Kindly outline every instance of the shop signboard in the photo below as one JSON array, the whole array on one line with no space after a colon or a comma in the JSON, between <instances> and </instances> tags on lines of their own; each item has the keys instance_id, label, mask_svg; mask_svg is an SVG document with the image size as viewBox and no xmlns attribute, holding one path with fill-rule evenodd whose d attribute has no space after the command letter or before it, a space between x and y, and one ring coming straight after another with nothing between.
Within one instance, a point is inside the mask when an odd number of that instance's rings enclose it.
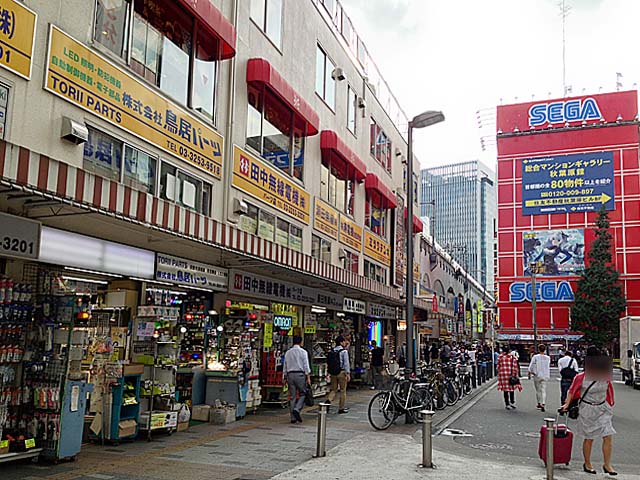
<instances>
[{"instance_id":1,"label":"shop signboard","mask_svg":"<svg viewBox=\"0 0 640 480\"><path fill-rule=\"evenodd\" d=\"M406 331L407 329L407 325L406 321L398 321L397 324L397 330L400 331Z\"/></svg>"},{"instance_id":2,"label":"shop signboard","mask_svg":"<svg viewBox=\"0 0 640 480\"><path fill-rule=\"evenodd\" d=\"M522 215L540 215L560 213L588 212L597 211L603 206L608 210L614 210L614 166L613 151L602 151L526 159L522 161Z\"/></svg>"},{"instance_id":3,"label":"shop signboard","mask_svg":"<svg viewBox=\"0 0 640 480\"><path fill-rule=\"evenodd\" d=\"M338 237L339 215L337 211L317 197L314 198L314 217L313 228L325 234L336 241Z\"/></svg>"},{"instance_id":4,"label":"shop signboard","mask_svg":"<svg viewBox=\"0 0 640 480\"><path fill-rule=\"evenodd\" d=\"M396 314L396 309L393 307L381 304L370 302L368 302L367 305L366 315L372 317L376 318L391 319L395 318Z\"/></svg>"},{"instance_id":5,"label":"shop signboard","mask_svg":"<svg viewBox=\"0 0 640 480\"><path fill-rule=\"evenodd\" d=\"M344 300L343 310L344 312L360 314L366 314L366 305L364 301L354 299L345 297Z\"/></svg>"},{"instance_id":6,"label":"shop signboard","mask_svg":"<svg viewBox=\"0 0 640 480\"><path fill-rule=\"evenodd\" d=\"M404 215L401 213L404 212L404 199L400 195L396 195L398 205L395 211L395 228L394 263L394 284L398 287L404 287L407 266L406 257L406 244L405 246L406 237Z\"/></svg>"},{"instance_id":7,"label":"shop signboard","mask_svg":"<svg viewBox=\"0 0 640 480\"><path fill-rule=\"evenodd\" d=\"M234 155L232 185L236 188L250 195L280 211L308 225L310 213L310 196L300 185L293 181L286 175L266 162L234 145Z\"/></svg>"},{"instance_id":8,"label":"shop signboard","mask_svg":"<svg viewBox=\"0 0 640 480\"><path fill-rule=\"evenodd\" d=\"M376 235L365 229L364 240L365 238L364 253L366 255L381 263L385 266L390 266L391 258L391 248L389 244Z\"/></svg>"},{"instance_id":9,"label":"shop signboard","mask_svg":"<svg viewBox=\"0 0 640 480\"><path fill-rule=\"evenodd\" d=\"M285 329L287 330L292 328L293 324L293 318L292 316L284 315L274 315L273 318L273 326L284 330Z\"/></svg>"},{"instance_id":10,"label":"shop signboard","mask_svg":"<svg viewBox=\"0 0 640 480\"><path fill-rule=\"evenodd\" d=\"M363 228L346 216L340 213L340 220L339 241L343 244L355 249L358 253L362 251L363 232Z\"/></svg>"},{"instance_id":11,"label":"shop signboard","mask_svg":"<svg viewBox=\"0 0 640 480\"><path fill-rule=\"evenodd\" d=\"M38 259L40 250L40 237L41 223L21 217L0 213L0 255L5 256L29 259Z\"/></svg>"},{"instance_id":12,"label":"shop signboard","mask_svg":"<svg viewBox=\"0 0 640 480\"><path fill-rule=\"evenodd\" d=\"M266 348L271 348L273 344L273 324L269 323L265 323L264 326L263 347Z\"/></svg>"},{"instance_id":13,"label":"shop signboard","mask_svg":"<svg viewBox=\"0 0 640 480\"><path fill-rule=\"evenodd\" d=\"M216 290L226 291L228 284L228 270L220 267L213 266L198 262L174 256L156 253L156 270L155 279L168 282L185 287L193 287Z\"/></svg>"},{"instance_id":14,"label":"shop signboard","mask_svg":"<svg viewBox=\"0 0 640 480\"><path fill-rule=\"evenodd\" d=\"M54 26L50 25L49 46L44 89L133 134L191 165L220 180L222 174L223 137L212 128L167 99L121 68Z\"/></svg>"},{"instance_id":15,"label":"shop signboard","mask_svg":"<svg viewBox=\"0 0 640 480\"><path fill-rule=\"evenodd\" d=\"M434 313L438 313L439 309L439 303L437 294L433 294L432 299L432 310Z\"/></svg>"},{"instance_id":16,"label":"shop signboard","mask_svg":"<svg viewBox=\"0 0 640 480\"><path fill-rule=\"evenodd\" d=\"M536 298L537 302L574 302L574 293L570 283L567 281L546 281L536 283ZM509 287L509 302L531 302L533 295L533 291L531 282L525 282L521 281L511 283Z\"/></svg>"},{"instance_id":17,"label":"shop signboard","mask_svg":"<svg viewBox=\"0 0 640 480\"><path fill-rule=\"evenodd\" d=\"M0 0L0 65L10 71L28 80L30 79L37 21L37 14L18 1L14 0Z\"/></svg>"},{"instance_id":18,"label":"shop signboard","mask_svg":"<svg viewBox=\"0 0 640 480\"><path fill-rule=\"evenodd\" d=\"M267 299L272 301L289 303L297 305L320 306L334 310L342 311L344 304L343 296L314 288L280 280L274 279L251 273L233 270L229 271L229 293L255 298Z\"/></svg>"},{"instance_id":19,"label":"shop signboard","mask_svg":"<svg viewBox=\"0 0 640 480\"><path fill-rule=\"evenodd\" d=\"M477 332L479 333L483 333L484 327L484 303L482 300L478 300L477 303L478 318L477 321Z\"/></svg>"},{"instance_id":20,"label":"shop signboard","mask_svg":"<svg viewBox=\"0 0 640 480\"><path fill-rule=\"evenodd\" d=\"M317 328L314 324L313 326L305 326L304 331L305 335L312 335L316 334L317 330Z\"/></svg>"},{"instance_id":21,"label":"shop signboard","mask_svg":"<svg viewBox=\"0 0 640 480\"><path fill-rule=\"evenodd\" d=\"M530 266L534 263L536 274L546 276L559 276L576 275L585 268L585 248L584 229L560 229L558 230L530 231L523 232L523 259L525 276L531 276Z\"/></svg>"}]
</instances>

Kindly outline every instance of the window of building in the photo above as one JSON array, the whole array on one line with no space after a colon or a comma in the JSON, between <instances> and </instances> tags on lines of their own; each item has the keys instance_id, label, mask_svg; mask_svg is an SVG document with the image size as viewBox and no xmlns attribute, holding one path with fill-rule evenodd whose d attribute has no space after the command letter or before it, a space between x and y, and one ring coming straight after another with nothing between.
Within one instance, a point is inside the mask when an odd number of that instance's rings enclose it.
<instances>
[{"instance_id":1,"label":"window of building","mask_svg":"<svg viewBox=\"0 0 640 480\"><path fill-rule=\"evenodd\" d=\"M325 239L315 235L312 235L312 257L327 263L331 263L331 242L326 240Z\"/></svg>"},{"instance_id":2,"label":"window of building","mask_svg":"<svg viewBox=\"0 0 640 480\"><path fill-rule=\"evenodd\" d=\"M160 197L166 200L172 201L181 206L193 210L206 216L210 215L212 186L211 185L191 175L167 162L162 162L161 168L160 187Z\"/></svg>"},{"instance_id":3,"label":"window of building","mask_svg":"<svg viewBox=\"0 0 640 480\"><path fill-rule=\"evenodd\" d=\"M156 158L142 151L125 144L123 183L134 189L142 192L155 194L156 172L156 168L157 162Z\"/></svg>"},{"instance_id":4,"label":"window of building","mask_svg":"<svg viewBox=\"0 0 640 480\"><path fill-rule=\"evenodd\" d=\"M261 209L259 213L258 232L258 236L265 239L273 242L275 234L275 227L276 219L275 215L269 213Z\"/></svg>"},{"instance_id":5,"label":"window of building","mask_svg":"<svg viewBox=\"0 0 640 480\"><path fill-rule=\"evenodd\" d=\"M334 64L322 48L318 44L317 48L316 67L316 92L333 111L335 108L335 95L336 85L332 75L335 68Z\"/></svg>"},{"instance_id":6,"label":"window of building","mask_svg":"<svg viewBox=\"0 0 640 480\"><path fill-rule=\"evenodd\" d=\"M247 213L241 215L239 223L240 229L251 234L256 235L257 233L258 224L259 208L251 204L247 204Z\"/></svg>"},{"instance_id":7,"label":"window of building","mask_svg":"<svg viewBox=\"0 0 640 480\"><path fill-rule=\"evenodd\" d=\"M304 160L305 125L296 120L293 112L279 100L268 92L249 88L247 135L246 143L255 150L265 159L278 168L301 181L303 180Z\"/></svg>"},{"instance_id":8,"label":"window of building","mask_svg":"<svg viewBox=\"0 0 640 480\"><path fill-rule=\"evenodd\" d=\"M120 180L122 157L123 142L116 139L104 133L89 127L88 130L88 139L84 144L84 169L106 178L117 181Z\"/></svg>"},{"instance_id":9,"label":"window of building","mask_svg":"<svg viewBox=\"0 0 640 480\"><path fill-rule=\"evenodd\" d=\"M200 28L194 18L176 2L169 0L123 0L119 2L96 0L96 18L94 40L127 62L132 70L160 89L175 100L196 110L212 120L214 119L217 67L217 60L219 52L219 41L204 28ZM193 86L190 93L189 85Z\"/></svg>"},{"instance_id":10,"label":"window of building","mask_svg":"<svg viewBox=\"0 0 640 480\"><path fill-rule=\"evenodd\" d=\"M337 208L341 212L354 216L355 178L349 171L345 163L335 159L323 159L321 165L320 196L323 200Z\"/></svg>"},{"instance_id":11,"label":"window of building","mask_svg":"<svg viewBox=\"0 0 640 480\"><path fill-rule=\"evenodd\" d=\"M277 47L281 47L282 27L282 0L251 0L250 11L251 18L258 26Z\"/></svg>"},{"instance_id":12,"label":"window of building","mask_svg":"<svg viewBox=\"0 0 640 480\"><path fill-rule=\"evenodd\" d=\"M385 284L387 283L387 270L383 267L365 259L364 262L364 276L380 283Z\"/></svg>"},{"instance_id":13,"label":"window of building","mask_svg":"<svg viewBox=\"0 0 640 480\"><path fill-rule=\"evenodd\" d=\"M357 95L354 89L350 86L348 86L347 97L347 129L356 136L357 121L356 117L357 107Z\"/></svg>"},{"instance_id":14,"label":"window of building","mask_svg":"<svg viewBox=\"0 0 640 480\"><path fill-rule=\"evenodd\" d=\"M387 233L387 209L384 207L382 197L378 192L372 191L366 193L367 194L365 205L365 225L370 228L370 230L382 237L386 239Z\"/></svg>"},{"instance_id":15,"label":"window of building","mask_svg":"<svg viewBox=\"0 0 640 480\"><path fill-rule=\"evenodd\" d=\"M343 268L353 273L358 274L359 272L359 256L351 251L345 250L345 256L343 259Z\"/></svg>"},{"instance_id":16,"label":"window of building","mask_svg":"<svg viewBox=\"0 0 640 480\"><path fill-rule=\"evenodd\" d=\"M295 225L291 225L290 230L289 246L293 250L300 252L302 251L302 247L303 239L302 241L303 232L302 228Z\"/></svg>"},{"instance_id":17,"label":"window of building","mask_svg":"<svg viewBox=\"0 0 640 480\"><path fill-rule=\"evenodd\" d=\"M392 146L390 140L382 129L372 117L370 123L370 153L379 163L389 171L391 171L391 166Z\"/></svg>"},{"instance_id":18,"label":"window of building","mask_svg":"<svg viewBox=\"0 0 640 480\"><path fill-rule=\"evenodd\" d=\"M275 243L285 247L289 247L290 224L286 221L277 217L276 222L276 226Z\"/></svg>"}]
</instances>

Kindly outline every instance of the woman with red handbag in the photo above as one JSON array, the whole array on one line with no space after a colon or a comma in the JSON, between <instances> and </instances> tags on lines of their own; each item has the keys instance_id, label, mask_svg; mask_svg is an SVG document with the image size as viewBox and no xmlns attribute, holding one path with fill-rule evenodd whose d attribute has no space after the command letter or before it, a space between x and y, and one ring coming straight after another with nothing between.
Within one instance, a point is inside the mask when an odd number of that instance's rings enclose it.
<instances>
[{"instance_id":1,"label":"woman with red handbag","mask_svg":"<svg viewBox=\"0 0 640 480\"><path fill-rule=\"evenodd\" d=\"M520 369L517 358L510 354L508 345L502 346L502 352L498 358L498 368L497 372L498 378L498 390L503 392L505 405L506 410L515 409L515 390L522 391L522 385L520 381Z\"/></svg>"}]
</instances>

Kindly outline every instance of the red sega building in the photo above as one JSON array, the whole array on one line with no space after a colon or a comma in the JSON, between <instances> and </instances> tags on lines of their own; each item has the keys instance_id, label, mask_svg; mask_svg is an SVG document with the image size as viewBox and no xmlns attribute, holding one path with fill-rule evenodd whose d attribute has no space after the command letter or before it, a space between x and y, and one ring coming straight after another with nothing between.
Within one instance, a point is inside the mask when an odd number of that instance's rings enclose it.
<instances>
[{"instance_id":1,"label":"red sega building","mask_svg":"<svg viewBox=\"0 0 640 480\"><path fill-rule=\"evenodd\" d=\"M627 310L624 315L640 316L640 187L638 102L636 90L501 106L497 107L498 189L498 272L499 339L514 342L532 340L531 276L527 266L532 262L542 266L543 275L536 274L537 324L539 334L544 341L576 339L570 328L570 311L578 273L569 266L584 263L592 238L596 212L602 203L609 210L614 246L614 261L621 276L627 298Z\"/></svg>"}]
</instances>

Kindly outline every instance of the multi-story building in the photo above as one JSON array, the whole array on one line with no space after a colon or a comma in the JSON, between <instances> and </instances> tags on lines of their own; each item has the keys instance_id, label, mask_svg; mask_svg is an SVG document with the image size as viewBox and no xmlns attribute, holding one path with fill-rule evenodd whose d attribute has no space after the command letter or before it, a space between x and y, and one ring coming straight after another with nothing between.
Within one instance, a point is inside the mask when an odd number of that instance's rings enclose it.
<instances>
[{"instance_id":1,"label":"multi-story building","mask_svg":"<svg viewBox=\"0 0 640 480\"><path fill-rule=\"evenodd\" d=\"M494 225L497 213L495 175L493 171L478 161L460 163L425 169L421 173L421 216L429 219L430 231L436 240L489 289L493 289L494 269Z\"/></svg>"}]
</instances>

